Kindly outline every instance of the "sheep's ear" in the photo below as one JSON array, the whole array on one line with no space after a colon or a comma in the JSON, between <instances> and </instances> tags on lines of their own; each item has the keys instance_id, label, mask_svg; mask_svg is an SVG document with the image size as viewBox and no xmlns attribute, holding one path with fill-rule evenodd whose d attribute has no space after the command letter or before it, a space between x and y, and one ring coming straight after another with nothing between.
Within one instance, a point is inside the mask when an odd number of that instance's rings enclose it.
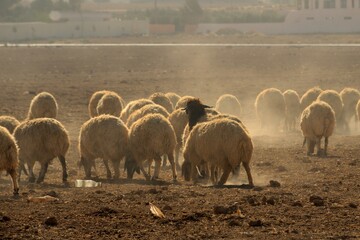
<instances>
[{"instance_id":1,"label":"sheep's ear","mask_svg":"<svg viewBox=\"0 0 360 240\"><path fill-rule=\"evenodd\" d=\"M202 104L202 107L207 108L213 108L213 107L205 105Z\"/></svg>"},{"instance_id":2,"label":"sheep's ear","mask_svg":"<svg viewBox=\"0 0 360 240\"><path fill-rule=\"evenodd\" d=\"M186 111L187 110L186 106L185 108L183 108L180 110Z\"/></svg>"}]
</instances>

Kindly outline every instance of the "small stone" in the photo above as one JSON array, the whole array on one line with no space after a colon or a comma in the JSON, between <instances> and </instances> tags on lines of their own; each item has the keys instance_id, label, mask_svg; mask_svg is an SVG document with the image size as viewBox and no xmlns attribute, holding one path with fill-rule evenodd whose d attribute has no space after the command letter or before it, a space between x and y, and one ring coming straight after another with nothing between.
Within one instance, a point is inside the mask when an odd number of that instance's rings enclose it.
<instances>
[{"instance_id":1,"label":"small stone","mask_svg":"<svg viewBox=\"0 0 360 240\"><path fill-rule=\"evenodd\" d=\"M269 184L270 182L270 187L272 187L277 188L281 186L280 182L274 180L270 180Z\"/></svg>"},{"instance_id":2,"label":"small stone","mask_svg":"<svg viewBox=\"0 0 360 240\"><path fill-rule=\"evenodd\" d=\"M157 190L158 189L153 188L149 190L148 189L148 193L153 194L157 194L161 192Z\"/></svg>"},{"instance_id":3,"label":"small stone","mask_svg":"<svg viewBox=\"0 0 360 240\"><path fill-rule=\"evenodd\" d=\"M319 196L313 195L311 196L310 197L310 202L311 202L315 205L313 206L321 207L319 206L324 206L325 204L325 202L323 198Z\"/></svg>"},{"instance_id":4,"label":"small stone","mask_svg":"<svg viewBox=\"0 0 360 240\"><path fill-rule=\"evenodd\" d=\"M54 226L58 225L57 219L54 217L49 217L45 220L44 224L45 222L45 225L50 226Z\"/></svg>"},{"instance_id":5,"label":"small stone","mask_svg":"<svg viewBox=\"0 0 360 240\"><path fill-rule=\"evenodd\" d=\"M167 205L163 207L163 210L168 211L172 210L172 207L168 205Z\"/></svg>"},{"instance_id":6,"label":"small stone","mask_svg":"<svg viewBox=\"0 0 360 240\"><path fill-rule=\"evenodd\" d=\"M254 227L260 227L264 225L263 221L259 219L260 220L252 220L249 222L249 226Z\"/></svg>"},{"instance_id":7,"label":"small stone","mask_svg":"<svg viewBox=\"0 0 360 240\"><path fill-rule=\"evenodd\" d=\"M277 172L283 172L288 171L284 166L280 166L277 168Z\"/></svg>"},{"instance_id":8,"label":"small stone","mask_svg":"<svg viewBox=\"0 0 360 240\"><path fill-rule=\"evenodd\" d=\"M45 194L46 195L57 198L59 197L59 194L54 191L51 191Z\"/></svg>"},{"instance_id":9,"label":"small stone","mask_svg":"<svg viewBox=\"0 0 360 240\"><path fill-rule=\"evenodd\" d=\"M296 207L303 207L303 205L300 201L296 201L292 203L291 206Z\"/></svg>"},{"instance_id":10,"label":"small stone","mask_svg":"<svg viewBox=\"0 0 360 240\"><path fill-rule=\"evenodd\" d=\"M6 216L0 216L0 222L7 222L11 220L10 217Z\"/></svg>"},{"instance_id":11,"label":"small stone","mask_svg":"<svg viewBox=\"0 0 360 240\"><path fill-rule=\"evenodd\" d=\"M229 226L241 226L242 224L239 220L233 219L228 222Z\"/></svg>"},{"instance_id":12,"label":"small stone","mask_svg":"<svg viewBox=\"0 0 360 240\"><path fill-rule=\"evenodd\" d=\"M356 208L359 206L355 203L351 202L351 204L350 202L348 206L352 208Z\"/></svg>"}]
</instances>

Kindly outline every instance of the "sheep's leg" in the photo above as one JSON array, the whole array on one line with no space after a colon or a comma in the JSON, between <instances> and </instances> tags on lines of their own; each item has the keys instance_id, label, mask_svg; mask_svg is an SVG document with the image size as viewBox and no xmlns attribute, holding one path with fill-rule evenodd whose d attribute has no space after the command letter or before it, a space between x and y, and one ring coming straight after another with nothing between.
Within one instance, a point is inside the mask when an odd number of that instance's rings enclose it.
<instances>
[{"instance_id":1,"label":"sheep's leg","mask_svg":"<svg viewBox=\"0 0 360 240\"><path fill-rule=\"evenodd\" d=\"M324 155L327 156L328 142L328 137L325 137L324 151Z\"/></svg>"},{"instance_id":2,"label":"sheep's leg","mask_svg":"<svg viewBox=\"0 0 360 240\"><path fill-rule=\"evenodd\" d=\"M174 158L173 153L168 153L167 155L170 163L171 165L173 177L173 181L176 182L177 180L177 174L175 162Z\"/></svg>"},{"instance_id":3,"label":"sheep's leg","mask_svg":"<svg viewBox=\"0 0 360 240\"><path fill-rule=\"evenodd\" d=\"M148 175L151 176L151 172L152 160L148 160L147 163L148 161Z\"/></svg>"},{"instance_id":4,"label":"sheep's leg","mask_svg":"<svg viewBox=\"0 0 360 240\"><path fill-rule=\"evenodd\" d=\"M91 177L91 167L92 167L90 163L92 161L90 160L88 161L83 157L82 156L80 161L84 164L82 164L84 168L85 175L85 179L90 179ZM89 162L89 164L87 164L85 163Z\"/></svg>"},{"instance_id":5,"label":"sheep's leg","mask_svg":"<svg viewBox=\"0 0 360 240\"><path fill-rule=\"evenodd\" d=\"M104 159L103 160L104 164L106 168L107 174L107 179L111 179L112 175L109 167L108 160Z\"/></svg>"},{"instance_id":6,"label":"sheep's leg","mask_svg":"<svg viewBox=\"0 0 360 240\"><path fill-rule=\"evenodd\" d=\"M316 138L316 144L317 152L317 156L320 156L321 154L321 137L317 137L319 138Z\"/></svg>"},{"instance_id":7,"label":"sheep's leg","mask_svg":"<svg viewBox=\"0 0 360 240\"><path fill-rule=\"evenodd\" d=\"M210 176L212 184L215 185L216 185L217 181L217 177L216 174L217 176L216 172L215 167L214 165L211 165L210 170L211 168L211 173L210 175L212 176Z\"/></svg>"},{"instance_id":8,"label":"sheep's leg","mask_svg":"<svg viewBox=\"0 0 360 240\"><path fill-rule=\"evenodd\" d=\"M146 172L144 168L142 163L138 163L140 170L143 174L147 181L151 180L150 179L150 175L147 173Z\"/></svg>"},{"instance_id":9,"label":"sheep's leg","mask_svg":"<svg viewBox=\"0 0 360 240\"><path fill-rule=\"evenodd\" d=\"M49 162L45 162L47 163L42 163L41 166L40 172L38 178L36 182L39 183L43 182L44 180L44 178L48 168Z\"/></svg>"},{"instance_id":10,"label":"sheep's leg","mask_svg":"<svg viewBox=\"0 0 360 240\"><path fill-rule=\"evenodd\" d=\"M30 183L34 183L35 182L35 178L36 178L34 174L33 169L34 163L28 163L29 177L29 181Z\"/></svg>"},{"instance_id":11,"label":"sheep's leg","mask_svg":"<svg viewBox=\"0 0 360 240\"><path fill-rule=\"evenodd\" d=\"M167 161L168 157L169 156L165 155L163 157L163 162L162 167L164 171L166 168Z\"/></svg>"},{"instance_id":12,"label":"sheep's leg","mask_svg":"<svg viewBox=\"0 0 360 240\"><path fill-rule=\"evenodd\" d=\"M160 170L161 164L161 158L162 157L158 156L154 158L155 162L155 167L154 174L152 178L154 180L158 179L159 177Z\"/></svg>"},{"instance_id":13,"label":"sheep's leg","mask_svg":"<svg viewBox=\"0 0 360 240\"><path fill-rule=\"evenodd\" d=\"M19 187L16 174L16 170L14 169L10 169L12 170L7 171L10 175L12 179L13 187L13 194L16 195L14 196L19 195Z\"/></svg>"},{"instance_id":14,"label":"sheep's leg","mask_svg":"<svg viewBox=\"0 0 360 240\"><path fill-rule=\"evenodd\" d=\"M58 158L61 164L63 173L63 177L62 178L63 182L67 182L68 175L67 171L67 167L65 157L60 155L59 157L58 155ZM90 172L91 170L91 165L90 167Z\"/></svg>"},{"instance_id":15,"label":"sheep's leg","mask_svg":"<svg viewBox=\"0 0 360 240\"><path fill-rule=\"evenodd\" d=\"M253 181L253 180L250 167L248 161L247 163L243 162L243 165L245 169L248 179L249 184L252 188L254 186Z\"/></svg>"},{"instance_id":16,"label":"sheep's leg","mask_svg":"<svg viewBox=\"0 0 360 240\"><path fill-rule=\"evenodd\" d=\"M232 169L229 166L225 167L225 168L221 177L218 183L219 186L221 186L225 184L230 174L231 170Z\"/></svg>"},{"instance_id":17,"label":"sheep's leg","mask_svg":"<svg viewBox=\"0 0 360 240\"><path fill-rule=\"evenodd\" d=\"M175 149L175 159L176 167L177 169L181 169L181 167L179 163L179 159L180 151L181 146L178 144Z\"/></svg>"},{"instance_id":18,"label":"sheep's leg","mask_svg":"<svg viewBox=\"0 0 360 240\"><path fill-rule=\"evenodd\" d=\"M119 171L120 167L120 160L113 160L112 162L114 170L114 179L119 179L120 173L120 169Z\"/></svg>"},{"instance_id":19,"label":"sheep's leg","mask_svg":"<svg viewBox=\"0 0 360 240\"><path fill-rule=\"evenodd\" d=\"M193 181L193 182L195 185L198 181L198 173L196 164L192 163L191 164L191 177Z\"/></svg>"}]
</instances>

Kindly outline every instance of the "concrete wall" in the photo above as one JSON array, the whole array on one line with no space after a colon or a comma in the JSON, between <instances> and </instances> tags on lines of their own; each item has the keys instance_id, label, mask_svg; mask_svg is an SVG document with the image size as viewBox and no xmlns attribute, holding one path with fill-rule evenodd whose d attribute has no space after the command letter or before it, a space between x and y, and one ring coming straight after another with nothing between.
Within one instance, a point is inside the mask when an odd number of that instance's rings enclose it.
<instances>
[{"instance_id":1,"label":"concrete wall","mask_svg":"<svg viewBox=\"0 0 360 240\"><path fill-rule=\"evenodd\" d=\"M99 22L75 22L53 23L6 23L0 24L0 42L7 42L27 40L48 39L82 38L95 37L113 37L125 35L140 35L149 33L148 21L103 21Z\"/></svg>"},{"instance_id":2,"label":"concrete wall","mask_svg":"<svg viewBox=\"0 0 360 240\"><path fill-rule=\"evenodd\" d=\"M250 23L228 24L199 24L196 33L202 33L216 32L225 29L231 29L243 32L259 32L267 34L289 34L312 33L360 33L360 8L356 9L336 9L316 10L314 9L289 12L284 23Z\"/></svg>"},{"instance_id":3,"label":"concrete wall","mask_svg":"<svg viewBox=\"0 0 360 240\"><path fill-rule=\"evenodd\" d=\"M150 24L149 27L149 33L152 34L174 34L175 32L175 25L173 24Z\"/></svg>"}]
</instances>

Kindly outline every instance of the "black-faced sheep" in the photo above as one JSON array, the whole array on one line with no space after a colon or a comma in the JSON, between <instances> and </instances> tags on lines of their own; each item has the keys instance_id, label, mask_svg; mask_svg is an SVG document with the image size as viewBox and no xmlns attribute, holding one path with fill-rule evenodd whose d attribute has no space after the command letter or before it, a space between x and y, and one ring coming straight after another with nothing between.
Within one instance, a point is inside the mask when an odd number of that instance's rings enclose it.
<instances>
[{"instance_id":1,"label":"black-faced sheep","mask_svg":"<svg viewBox=\"0 0 360 240\"><path fill-rule=\"evenodd\" d=\"M334 90L325 90L318 96L317 100L319 101L323 101L329 104L333 110L334 111L337 124L343 124L342 111L343 113L343 103L341 98L339 94Z\"/></svg>"},{"instance_id":2,"label":"black-faced sheep","mask_svg":"<svg viewBox=\"0 0 360 240\"><path fill-rule=\"evenodd\" d=\"M334 130L336 121L334 112L330 105L325 102L321 101L316 101L310 105L302 112L300 125L304 138L304 145L306 142L307 148L307 154L311 156L314 152L315 144L317 148L317 155L322 155L321 146L321 141L322 137L325 137L324 155L327 155L328 139L332 134Z\"/></svg>"},{"instance_id":3,"label":"black-faced sheep","mask_svg":"<svg viewBox=\"0 0 360 240\"><path fill-rule=\"evenodd\" d=\"M124 123L119 118L108 115L100 115L89 120L82 125L79 136L80 163L84 166L85 175L87 179L91 178L91 167L95 165L95 159L99 158L103 159L107 172L107 178L111 179L111 172L108 165L108 160L112 163L114 170L114 178L119 179L119 167L121 159L125 156L128 142L128 130Z\"/></svg>"},{"instance_id":4,"label":"black-faced sheep","mask_svg":"<svg viewBox=\"0 0 360 240\"><path fill-rule=\"evenodd\" d=\"M0 127L0 173L5 170L11 177L13 185L13 193L14 195L18 195L19 189L17 178L17 172L19 160L18 159L18 148L16 142L14 138L6 128L2 127Z\"/></svg>"},{"instance_id":5,"label":"black-faced sheep","mask_svg":"<svg viewBox=\"0 0 360 240\"><path fill-rule=\"evenodd\" d=\"M169 98L175 110L175 107L177 103L181 97L177 94L173 92L169 92L164 95Z\"/></svg>"},{"instance_id":6,"label":"black-faced sheep","mask_svg":"<svg viewBox=\"0 0 360 240\"><path fill-rule=\"evenodd\" d=\"M14 130L20 123L17 119L11 116L0 116L0 126L4 127L12 134Z\"/></svg>"},{"instance_id":7,"label":"black-faced sheep","mask_svg":"<svg viewBox=\"0 0 360 240\"><path fill-rule=\"evenodd\" d=\"M342 118L344 126L344 130L348 132L350 129L349 124L351 119L354 117L356 122L356 106L358 102L360 99L360 93L357 89L351 88L344 88L340 93L341 98L343 103L343 114Z\"/></svg>"},{"instance_id":8,"label":"black-faced sheep","mask_svg":"<svg viewBox=\"0 0 360 240\"><path fill-rule=\"evenodd\" d=\"M29 120L37 118L44 118L42 117L51 118L56 118L57 116L58 110L58 106L56 100L54 96L47 92L42 92L35 96L32 100L30 104L27 120Z\"/></svg>"},{"instance_id":9,"label":"black-faced sheep","mask_svg":"<svg viewBox=\"0 0 360 240\"><path fill-rule=\"evenodd\" d=\"M176 110L179 109L185 108L187 104L187 103L189 100L193 100L197 98L190 96L184 96L180 98L177 103L175 107Z\"/></svg>"},{"instance_id":10,"label":"black-faced sheep","mask_svg":"<svg viewBox=\"0 0 360 240\"><path fill-rule=\"evenodd\" d=\"M285 122L284 127L286 131L290 131L295 130L295 124L301 112L300 107L300 100L299 96L297 92L293 90L286 90L283 94L285 102L286 109L285 116Z\"/></svg>"},{"instance_id":11,"label":"black-faced sheep","mask_svg":"<svg viewBox=\"0 0 360 240\"><path fill-rule=\"evenodd\" d=\"M117 94L112 92L108 92L103 95L98 102L96 109L97 113L97 115L106 114L112 115L116 117L119 117L122 110L122 105L120 96Z\"/></svg>"},{"instance_id":12,"label":"black-faced sheep","mask_svg":"<svg viewBox=\"0 0 360 240\"><path fill-rule=\"evenodd\" d=\"M90 118L94 117L99 115L97 109L99 101L105 94L109 94L114 95L119 97L121 104L121 108L122 110L125 106L125 102L117 93L110 91L104 90L94 92L89 101L88 108Z\"/></svg>"},{"instance_id":13,"label":"black-faced sheep","mask_svg":"<svg viewBox=\"0 0 360 240\"><path fill-rule=\"evenodd\" d=\"M267 127L271 130L276 131L279 126L281 121L285 119L285 101L283 95L281 91L275 88L264 89L261 93L259 93L256 99L255 104L256 112L261 124L261 128Z\"/></svg>"},{"instance_id":14,"label":"black-faced sheep","mask_svg":"<svg viewBox=\"0 0 360 240\"><path fill-rule=\"evenodd\" d=\"M126 125L130 128L134 122L135 122L139 119L149 114L153 114L157 113L162 115L167 118L169 115L168 111L163 107L161 105L155 104L148 104L150 105L145 105L145 106L137 110L130 115L127 120Z\"/></svg>"},{"instance_id":15,"label":"black-faced sheep","mask_svg":"<svg viewBox=\"0 0 360 240\"><path fill-rule=\"evenodd\" d=\"M323 90L321 88L317 87L314 87L306 91L303 95L300 100L300 104L301 110L302 111L313 102L316 101L318 97Z\"/></svg>"},{"instance_id":16,"label":"black-faced sheep","mask_svg":"<svg viewBox=\"0 0 360 240\"><path fill-rule=\"evenodd\" d=\"M240 120L238 121L231 120L228 116L214 116L215 120L210 120L206 122L197 124L200 119L206 115L205 109L210 107L202 104L198 99L189 101L185 109L188 115L190 135L186 140L184 148L184 162L182 168L185 180L190 180L190 176L195 183L197 179L197 172L196 168L205 164L210 165L211 171L211 180L215 183L214 169L218 168L224 171L218 184L223 185L226 181L231 171L237 171L242 162L248 176L249 184L253 187L253 183L249 163L252 155L253 147L252 142L247 130L243 126Z\"/></svg>"},{"instance_id":17,"label":"black-faced sheep","mask_svg":"<svg viewBox=\"0 0 360 240\"><path fill-rule=\"evenodd\" d=\"M136 100L129 102L126 106L122 111L120 117L123 122L126 122L129 116L135 111L141 108L146 105L153 104L154 104L154 102L148 99L140 99Z\"/></svg>"},{"instance_id":18,"label":"black-faced sheep","mask_svg":"<svg viewBox=\"0 0 360 240\"><path fill-rule=\"evenodd\" d=\"M176 144L176 137L171 123L163 116L159 114L149 114L135 122L131 127L129 131L129 152L126 157L125 165L128 174L128 178L132 178L136 169L140 169L147 180L150 180L150 168L148 173L144 170L143 163L145 160L149 160L149 166L155 159L155 171L152 178L156 180L159 176L161 161L161 156L167 155L172 167L173 179L175 182L177 177L173 154Z\"/></svg>"},{"instance_id":19,"label":"black-faced sheep","mask_svg":"<svg viewBox=\"0 0 360 240\"><path fill-rule=\"evenodd\" d=\"M169 113L173 112L174 108L169 98L163 93L158 92L153 94L148 98L151 100L155 103L165 108L168 112Z\"/></svg>"},{"instance_id":20,"label":"black-faced sheep","mask_svg":"<svg viewBox=\"0 0 360 240\"><path fill-rule=\"evenodd\" d=\"M47 118L38 118L21 123L14 131L14 136L17 142L19 149L19 154L20 166L26 163L29 169L29 182L35 182L35 176L33 172L33 166L37 160L41 165L41 169L36 183L41 183L44 179L49 163L57 156L62 166L63 173L62 180L66 183L68 175L67 173L65 156L69 147L69 137L67 132L61 123L55 119Z\"/></svg>"},{"instance_id":21,"label":"black-faced sheep","mask_svg":"<svg viewBox=\"0 0 360 240\"><path fill-rule=\"evenodd\" d=\"M224 114L228 114L240 117L242 112L242 108L240 103L238 99L233 95L227 94L223 94L225 95L220 96L216 103L215 108L217 111Z\"/></svg>"}]
</instances>

